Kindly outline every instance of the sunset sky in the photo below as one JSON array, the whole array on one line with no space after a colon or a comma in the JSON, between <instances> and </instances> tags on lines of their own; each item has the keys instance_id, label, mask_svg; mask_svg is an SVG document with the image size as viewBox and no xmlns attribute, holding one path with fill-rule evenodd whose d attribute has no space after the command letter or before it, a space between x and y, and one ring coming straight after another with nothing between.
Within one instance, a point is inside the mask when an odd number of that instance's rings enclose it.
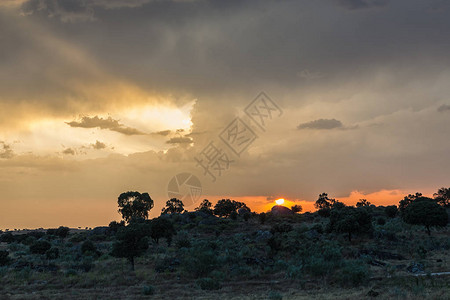
<instances>
[{"instance_id":1,"label":"sunset sky","mask_svg":"<svg viewBox=\"0 0 450 300\"><path fill-rule=\"evenodd\" d=\"M63 225L72 227L105 225L120 218L117 212L117 196L126 190L148 192L156 204L150 215L157 216L168 197L168 183L174 175L188 172L201 180L202 198L213 200L229 198L246 202L250 208L259 211L270 209L276 198L286 198L286 204L302 204L307 211L322 191L351 205L362 197L378 205L395 204L406 194L420 192L430 196L441 187L450 187L450 2L445 0L322 0L260 0L0 0L0 229L51 227ZM214 182L196 161L211 142L232 161ZM238 156L224 143L223 133L236 119L246 125L255 138ZM262 91L276 108L262 128L244 111Z\"/></svg>"}]
</instances>

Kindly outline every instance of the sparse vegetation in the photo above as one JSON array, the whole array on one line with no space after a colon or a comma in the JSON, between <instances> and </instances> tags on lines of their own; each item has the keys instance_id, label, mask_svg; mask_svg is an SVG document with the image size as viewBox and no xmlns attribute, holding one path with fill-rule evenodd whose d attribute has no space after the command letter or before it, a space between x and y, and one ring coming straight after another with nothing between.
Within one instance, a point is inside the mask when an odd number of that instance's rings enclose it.
<instances>
[{"instance_id":1,"label":"sparse vegetation","mask_svg":"<svg viewBox=\"0 0 450 300\"><path fill-rule=\"evenodd\" d=\"M407 298L430 296L439 299L448 293L448 277L434 277L425 275L449 270L450 233L445 219L448 212L438 201L421 196L405 197L403 213L397 215L397 206L379 207L364 202L356 207L348 206L321 193L320 209L314 213L274 215L270 212L255 214L243 203L225 199L212 209L212 203L206 200L193 212L167 212L150 220L132 214L126 216L129 222L111 222L109 226L85 230L62 230L68 234L57 234L58 229L24 232L5 232L0 235L0 278L3 284L0 288L0 296L21 289L28 291L36 288L35 282L52 282L40 285L36 295L57 299L62 286L70 285L77 298L141 298L153 295L157 298L181 298L185 297L203 298L233 298L239 295L270 299L328 297L333 292L333 298L360 299L371 297L386 299L402 297ZM436 229L431 238L418 225ZM89 290L96 296L82 296ZM100 286L105 294L96 292ZM169 285L179 288L167 289Z\"/></svg>"}]
</instances>

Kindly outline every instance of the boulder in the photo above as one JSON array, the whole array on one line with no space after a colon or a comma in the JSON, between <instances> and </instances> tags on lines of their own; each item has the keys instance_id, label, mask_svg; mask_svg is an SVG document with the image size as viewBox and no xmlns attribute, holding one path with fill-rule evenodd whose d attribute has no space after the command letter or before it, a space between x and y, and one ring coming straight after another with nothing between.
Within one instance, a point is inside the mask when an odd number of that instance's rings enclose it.
<instances>
[{"instance_id":1,"label":"boulder","mask_svg":"<svg viewBox=\"0 0 450 300\"><path fill-rule=\"evenodd\" d=\"M272 207L271 211L273 216L287 216L294 215L294 212L290 209L284 206L279 205L275 205L277 206Z\"/></svg>"}]
</instances>

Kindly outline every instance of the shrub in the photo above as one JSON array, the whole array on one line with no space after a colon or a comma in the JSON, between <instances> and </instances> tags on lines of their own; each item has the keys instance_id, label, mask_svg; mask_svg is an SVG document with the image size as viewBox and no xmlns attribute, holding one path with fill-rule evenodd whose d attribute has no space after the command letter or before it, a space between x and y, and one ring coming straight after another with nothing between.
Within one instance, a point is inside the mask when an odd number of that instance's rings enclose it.
<instances>
[{"instance_id":1,"label":"shrub","mask_svg":"<svg viewBox=\"0 0 450 300\"><path fill-rule=\"evenodd\" d=\"M316 233L322 234L323 232L323 226L320 224L314 224L316 225L312 226L310 230L314 230L318 232Z\"/></svg>"},{"instance_id":2,"label":"shrub","mask_svg":"<svg viewBox=\"0 0 450 300\"><path fill-rule=\"evenodd\" d=\"M286 271L286 277L290 279L299 279L302 277L303 273L303 266L301 265L289 265Z\"/></svg>"},{"instance_id":3,"label":"shrub","mask_svg":"<svg viewBox=\"0 0 450 300\"><path fill-rule=\"evenodd\" d=\"M189 239L186 237L179 239L176 241L176 246L178 249L183 248L189 248L191 247L191 243Z\"/></svg>"},{"instance_id":4,"label":"shrub","mask_svg":"<svg viewBox=\"0 0 450 300\"><path fill-rule=\"evenodd\" d=\"M385 225L386 223L386 219L382 217L378 217L377 220L377 224L380 225Z\"/></svg>"},{"instance_id":5,"label":"shrub","mask_svg":"<svg viewBox=\"0 0 450 300\"><path fill-rule=\"evenodd\" d=\"M345 287L356 287L368 282L369 278L369 271L367 265L360 261L353 261L351 262L347 262L341 269L336 272L336 279L339 284Z\"/></svg>"},{"instance_id":6,"label":"shrub","mask_svg":"<svg viewBox=\"0 0 450 300\"><path fill-rule=\"evenodd\" d=\"M125 226L125 222L123 220L119 222L115 221L113 221L109 223L109 227L112 233L113 231L114 235L119 229Z\"/></svg>"},{"instance_id":7,"label":"shrub","mask_svg":"<svg viewBox=\"0 0 450 300\"><path fill-rule=\"evenodd\" d=\"M185 258L183 263L186 270L188 272L196 277L206 276L210 274L218 266L218 262L216 254L212 250L206 249L192 248L189 253Z\"/></svg>"},{"instance_id":8,"label":"shrub","mask_svg":"<svg viewBox=\"0 0 450 300\"><path fill-rule=\"evenodd\" d=\"M36 242L30 246L30 252L34 254L44 254L51 248L51 244L47 241L38 241Z\"/></svg>"},{"instance_id":9,"label":"shrub","mask_svg":"<svg viewBox=\"0 0 450 300\"><path fill-rule=\"evenodd\" d=\"M47 259L54 260L52 259L57 259L59 256L59 249L54 247L47 250L45 254L46 254Z\"/></svg>"},{"instance_id":10,"label":"shrub","mask_svg":"<svg viewBox=\"0 0 450 300\"><path fill-rule=\"evenodd\" d=\"M4 266L9 263L9 252L5 250L0 250L0 266Z\"/></svg>"},{"instance_id":11,"label":"shrub","mask_svg":"<svg viewBox=\"0 0 450 300\"><path fill-rule=\"evenodd\" d=\"M76 270L71 268L72 269L68 269L65 273L66 276L68 277L72 276L76 276L77 275L77 271Z\"/></svg>"},{"instance_id":12,"label":"shrub","mask_svg":"<svg viewBox=\"0 0 450 300\"><path fill-rule=\"evenodd\" d=\"M208 278L202 278L197 280L197 285L203 290L217 290L221 288L221 286L220 282L216 279L211 278L207 277Z\"/></svg>"},{"instance_id":13,"label":"shrub","mask_svg":"<svg viewBox=\"0 0 450 300\"><path fill-rule=\"evenodd\" d=\"M284 233L292 231L293 227L291 224L283 223L279 224L275 224L271 229L271 233L276 233L276 232L280 233Z\"/></svg>"},{"instance_id":14,"label":"shrub","mask_svg":"<svg viewBox=\"0 0 450 300\"><path fill-rule=\"evenodd\" d=\"M151 285L146 285L148 286L144 286L143 289L143 294L146 295L154 295L155 293L155 288Z\"/></svg>"},{"instance_id":15,"label":"shrub","mask_svg":"<svg viewBox=\"0 0 450 300\"><path fill-rule=\"evenodd\" d=\"M263 212L259 214L259 218L260 224L264 225L263 224L265 223L267 215L266 217L266 213Z\"/></svg>"},{"instance_id":16,"label":"shrub","mask_svg":"<svg viewBox=\"0 0 450 300\"><path fill-rule=\"evenodd\" d=\"M268 299L273 300L282 300L283 298L283 297L279 292L275 291L271 291L268 296Z\"/></svg>"},{"instance_id":17,"label":"shrub","mask_svg":"<svg viewBox=\"0 0 450 300\"><path fill-rule=\"evenodd\" d=\"M84 242L83 242L81 246L81 252L85 255L98 255L99 253L97 249L97 248L92 241L88 240Z\"/></svg>"},{"instance_id":18,"label":"shrub","mask_svg":"<svg viewBox=\"0 0 450 300\"><path fill-rule=\"evenodd\" d=\"M387 206L385 209L385 213L387 217L392 218L393 218L397 215L398 211L397 206L395 205L390 205L392 206Z\"/></svg>"},{"instance_id":19,"label":"shrub","mask_svg":"<svg viewBox=\"0 0 450 300\"><path fill-rule=\"evenodd\" d=\"M9 244L15 241L14 235L10 232L5 232L7 233L2 234L0 238L0 242L4 242Z\"/></svg>"},{"instance_id":20,"label":"shrub","mask_svg":"<svg viewBox=\"0 0 450 300\"><path fill-rule=\"evenodd\" d=\"M319 216L324 217L329 217L330 215L330 213L331 209L327 207L323 207L325 208L320 208L317 212Z\"/></svg>"}]
</instances>

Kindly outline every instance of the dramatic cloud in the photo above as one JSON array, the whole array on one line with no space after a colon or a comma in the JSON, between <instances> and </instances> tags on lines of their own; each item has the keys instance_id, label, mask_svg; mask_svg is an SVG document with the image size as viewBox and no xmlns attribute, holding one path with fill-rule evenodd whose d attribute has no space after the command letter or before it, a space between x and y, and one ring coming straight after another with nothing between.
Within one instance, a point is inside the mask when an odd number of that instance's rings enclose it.
<instances>
[{"instance_id":1,"label":"dramatic cloud","mask_svg":"<svg viewBox=\"0 0 450 300\"><path fill-rule=\"evenodd\" d=\"M386 6L389 2L389 0L337 0L340 5L351 10L364 9L374 7L379 7Z\"/></svg>"},{"instance_id":2,"label":"dramatic cloud","mask_svg":"<svg viewBox=\"0 0 450 300\"><path fill-rule=\"evenodd\" d=\"M98 150L105 149L107 147L106 144L101 142L97 140L95 144L91 144L91 147L94 149Z\"/></svg>"},{"instance_id":3,"label":"dramatic cloud","mask_svg":"<svg viewBox=\"0 0 450 300\"><path fill-rule=\"evenodd\" d=\"M169 130L165 130L163 131L159 131L155 133L155 134L163 136L167 136L173 131Z\"/></svg>"},{"instance_id":4,"label":"dramatic cloud","mask_svg":"<svg viewBox=\"0 0 450 300\"><path fill-rule=\"evenodd\" d=\"M365 195L373 193L391 201L400 194L389 197L377 191L433 192L449 183L450 121L447 114L450 89L450 42L448 35L450 16L448 1L400 0L396 1L366 0L295 1L251 0L234 1L214 0L183 1L163 0L0 0L0 141L0 180L1 200L10 206L0 218L5 224L17 224L19 212L27 207L37 226L76 211L72 225L102 225L116 217L117 195L126 190L149 191L157 206L167 201L167 183L176 173L189 172L197 175L202 182L205 197L245 197L246 201L260 201L263 208L269 195L290 200L314 201L320 193L327 192L337 198L347 197L355 190ZM211 142L224 151L231 151L218 136L237 116L254 129L258 137L239 157L230 155L234 161L213 184L193 158ZM267 122L265 131L258 129L243 110L263 90L283 109L283 115ZM56 201L61 204L61 211L48 216ZM73 209L74 205L88 207L83 212Z\"/></svg>"},{"instance_id":5,"label":"dramatic cloud","mask_svg":"<svg viewBox=\"0 0 450 300\"><path fill-rule=\"evenodd\" d=\"M319 119L317 120L312 121L304 123L303 123L297 126L297 129L328 129L343 128L343 125L341 121L334 119Z\"/></svg>"},{"instance_id":6,"label":"dramatic cloud","mask_svg":"<svg viewBox=\"0 0 450 300\"><path fill-rule=\"evenodd\" d=\"M13 157L14 155L14 153L11 147L11 145L4 143L6 142L0 141L0 158L3 159L9 159Z\"/></svg>"},{"instance_id":7,"label":"dramatic cloud","mask_svg":"<svg viewBox=\"0 0 450 300\"><path fill-rule=\"evenodd\" d=\"M120 124L118 120L115 120L110 117L104 119L98 116L90 117L85 116L81 118L81 121L75 121L67 122L65 123L72 127L85 128L96 128L105 129L121 133L125 135L144 135L147 133L142 132L137 129L133 128Z\"/></svg>"},{"instance_id":8,"label":"dramatic cloud","mask_svg":"<svg viewBox=\"0 0 450 300\"><path fill-rule=\"evenodd\" d=\"M439 111L437 112L443 112L450 111L450 105L445 104L440 106L439 106L437 110Z\"/></svg>"},{"instance_id":9,"label":"dramatic cloud","mask_svg":"<svg viewBox=\"0 0 450 300\"><path fill-rule=\"evenodd\" d=\"M170 139L165 143L170 144L189 144L193 143L193 140L191 138L187 137L174 137Z\"/></svg>"},{"instance_id":10,"label":"dramatic cloud","mask_svg":"<svg viewBox=\"0 0 450 300\"><path fill-rule=\"evenodd\" d=\"M73 149L71 148L67 148L63 150L62 153L66 155L75 155L76 153L77 152Z\"/></svg>"}]
</instances>

